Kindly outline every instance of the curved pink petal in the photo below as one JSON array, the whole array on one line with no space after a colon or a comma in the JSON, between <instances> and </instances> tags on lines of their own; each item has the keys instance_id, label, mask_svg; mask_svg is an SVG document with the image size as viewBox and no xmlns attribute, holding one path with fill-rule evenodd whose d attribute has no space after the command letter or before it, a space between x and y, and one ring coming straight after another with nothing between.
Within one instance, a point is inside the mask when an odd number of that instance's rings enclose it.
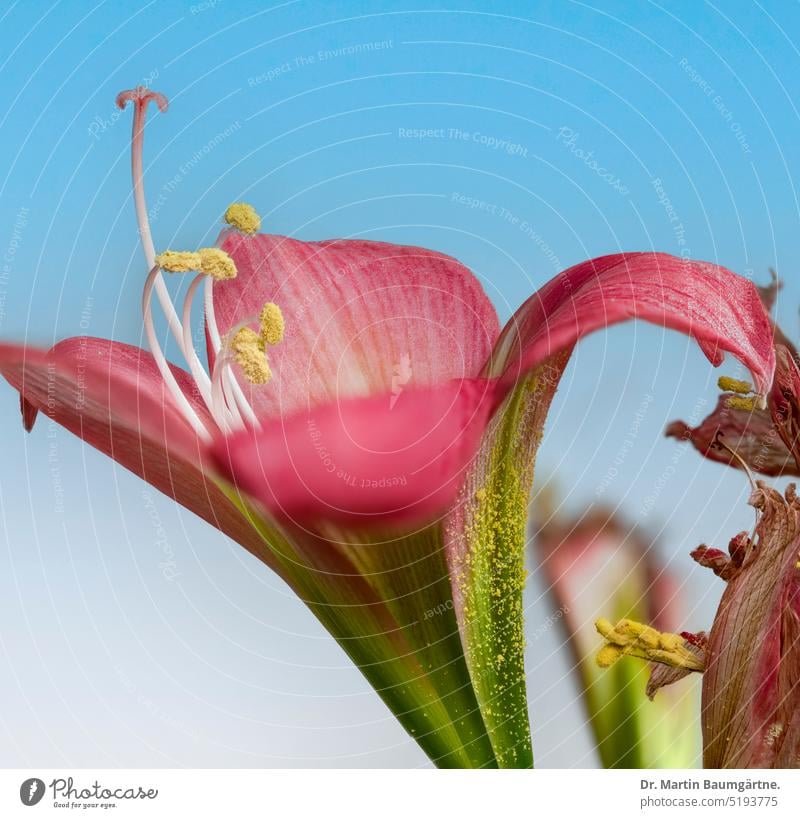
<instances>
[{"instance_id":1,"label":"curved pink petal","mask_svg":"<svg viewBox=\"0 0 800 818\"><path fill-rule=\"evenodd\" d=\"M552 279L522 306L504 329L493 357L492 373L513 379L560 351L570 349L575 342L590 332L628 319L637 318L680 331L694 338L714 366L720 365L726 351L734 354L751 372L759 393L765 396L772 382L775 364L771 325L756 288L751 282L717 265L680 259L663 253L624 253L601 257L578 264Z\"/></svg>"},{"instance_id":2,"label":"curved pink petal","mask_svg":"<svg viewBox=\"0 0 800 818\"><path fill-rule=\"evenodd\" d=\"M433 517L453 502L465 469L476 450L496 397L491 383L480 380L447 383L430 389L405 391L395 403L391 393L365 398L350 398L267 422L261 430L244 431L216 442L212 451L219 465L244 492L260 501L272 513L304 524L324 519L367 525L379 523L413 523Z\"/></svg>"},{"instance_id":3,"label":"curved pink petal","mask_svg":"<svg viewBox=\"0 0 800 818\"><path fill-rule=\"evenodd\" d=\"M0 345L0 373L20 392L25 426L30 429L37 412L66 428L236 540L271 565L271 560L258 533L214 482L214 475L205 457L205 449L166 393L160 374L150 354L136 347L96 338L77 337L64 340L48 351L15 345ZM205 417L204 405L192 391L193 382L188 374L173 366L172 371L190 402L201 417Z\"/></svg>"},{"instance_id":4,"label":"curved pink petal","mask_svg":"<svg viewBox=\"0 0 800 818\"><path fill-rule=\"evenodd\" d=\"M260 416L276 416L341 398L428 387L446 380L475 377L488 356L499 330L496 312L473 273L455 259L427 249L360 240L304 242L285 237L261 234L250 236L227 230L221 238L221 247L234 259L238 271L237 278L214 287L215 314L221 334L249 317L257 316L264 302L273 301L281 307L286 321L285 341L269 350L273 379L266 387L252 389L252 400Z\"/></svg>"}]
</instances>

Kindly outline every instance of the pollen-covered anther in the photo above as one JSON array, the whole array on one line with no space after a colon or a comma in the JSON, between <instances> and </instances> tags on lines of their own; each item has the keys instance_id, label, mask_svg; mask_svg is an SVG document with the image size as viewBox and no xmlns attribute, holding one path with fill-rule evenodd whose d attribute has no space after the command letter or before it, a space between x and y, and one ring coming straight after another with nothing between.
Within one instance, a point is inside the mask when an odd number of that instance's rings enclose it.
<instances>
[{"instance_id":1,"label":"pollen-covered anther","mask_svg":"<svg viewBox=\"0 0 800 818\"><path fill-rule=\"evenodd\" d=\"M158 267L165 271L173 273L184 273L192 271L199 270L201 265L201 258L199 253L195 252L177 251L168 250L156 256L155 260Z\"/></svg>"},{"instance_id":2,"label":"pollen-covered anther","mask_svg":"<svg viewBox=\"0 0 800 818\"><path fill-rule=\"evenodd\" d=\"M700 657L688 647L684 638L677 634L659 631L649 626L627 619L621 620L613 627L608 620L600 619L595 624L597 630L605 638L606 643L599 651L596 658L597 664L602 667L609 667L622 655L628 655L678 668L699 671L703 670L704 665Z\"/></svg>"},{"instance_id":3,"label":"pollen-covered anther","mask_svg":"<svg viewBox=\"0 0 800 818\"><path fill-rule=\"evenodd\" d=\"M200 272L217 280L226 280L235 278L237 274L237 269L233 260L226 252L218 248L204 248L198 251L200 262L199 268Z\"/></svg>"},{"instance_id":4,"label":"pollen-covered anther","mask_svg":"<svg viewBox=\"0 0 800 818\"><path fill-rule=\"evenodd\" d=\"M749 395L754 391L753 387L749 382L732 378L727 376L720 376L718 379L718 387L723 391L732 392L743 395Z\"/></svg>"},{"instance_id":5,"label":"pollen-covered anther","mask_svg":"<svg viewBox=\"0 0 800 818\"><path fill-rule=\"evenodd\" d=\"M610 667L618 661L622 657L623 653L622 649L616 645L606 644L598 652L596 656L596 662L599 667L604 668Z\"/></svg>"},{"instance_id":6,"label":"pollen-covered anther","mask_svg":"<svg viewBox=\"0 0 800 818\"><path fill-rule=\"evenodd\" d=\"M763 408L762 402L759 396L740 397L735 395L727 398L726 404L729 408L744 411L754 411L752 410Z\"/></svg>"},{"instance_id":7,"label":"pollen-covered anther","mask_svg":"<svg viewBox=\"0 0 800 818\"><path fill-rule=\"evenodd\" d=\"M224 221L243 233L250 235L255 233L260 229L261 219L256 210L249 203L232 203L227 209L224 215Z\"/></svg>"},{"instance_id":8,"label":"pollen-covered anther","mask_svg":"<svg viewBox=\"0 0 800 818\"><path fill-rule=\"evenodd\" d=\"M237 363L248 381L256 385L263 385L271 379L271 372L265 352L265 344L263 338L256 332L248 327L243 327L236 332L231 342L231 350Z\"/></svg>"},{"instance_id":9,"label":"pollen-covered anther","mask_svg":"<svg viewBox=\"0 0 800 818\"><path fill-rule=\"evenodd\" d=\"M261 338L269 345L275 345L281 342L283 339L285 328L285 321L280 307L276 303L269 302L264 304L259 316Z\"/></svg>"}]
</instances>

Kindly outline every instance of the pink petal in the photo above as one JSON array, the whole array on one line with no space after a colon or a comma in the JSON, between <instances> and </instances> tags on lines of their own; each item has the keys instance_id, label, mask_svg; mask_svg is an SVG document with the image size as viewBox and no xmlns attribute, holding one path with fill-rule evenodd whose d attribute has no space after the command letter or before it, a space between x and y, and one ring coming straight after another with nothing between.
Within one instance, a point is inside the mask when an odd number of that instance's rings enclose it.
<instances>
[{"instance_id":1,"label":"pink petal","mask_svg":"<svg viewBox=\"0 0 800 818\"><path fill-rule=\"evenodd\" d=\"M787 490L785 499L777 492L760 483L749 501L761 511L754 545L747 541L746 553L742 553L741 538L734 538L732 560L726 572L729 578L710 633L703 684L704 765L708 767L775 768L800 767L800 591L800 504L791 485Z\"/></svg>"},{"instance_id":2,"label":"pink petal","mask_svg":"<svg viewBox=\"0 0 800 818\"><path fill-rule=\"evenodd\" d=\"M800 370L797 363L797 354L793 347L778 343L775 348L777 357L777 366L775 380L769 398L769 408L775 428L783 443L791 454L800 470Z\"/></svg>"},{"instance_id":3,"label":"pink petal","mask_svg":"<svg viewBox=\"0 0 800 818\"><path fill-rule=\"evenodd\" d=\"M221 334L249 317L256 316L265 302L274 301L282 308L286 322L285 341L269 351L273 380L265 387L252 390L253 401L261 416L276 416L342 398L432 386L445 380L475 377L488 356L499 330L496 313L476 278L464 265L445 255L421 248L358 240L303 242L280 236L262 235L248 236L232 231L224 232L221 245L233 258L239 271L236 279L214 287L215 312Z\"/></svg>"},{"instance_id":4,"label":"pink petal","mask_svg":"<svg viewBox=\"0 0 800 818\"><path fill-rule=\"evenodd\" d=\"M37 410L49 419L63 426L208 521L265 560L263 543L257 533L217 486L203 458L204 448L165 392L160 375L150 354L138 348L102 339L80 337L63 340L48 352L32 347L0 344L0 372L20 393L26 427L30 429ZM203 406L191 388L192 382L188 374L173 366L173 373L197 412L205 418Z\"/></svg>"},{"instance_id":5,"label":"pink petal","mask_svg":"<svg viewBox=\"0 0 800 818\"><path fill-rule=\"evenodd\" d=\"M497 346L505 359L501 370L505 377L514 378L559 351L571 348L578 339L596 330L634 317L683 332L696 340L713 365L720 365L726 351L733 354L750 369L759 393L765 395L771 386L775 365L771 326L756 289L751 282L715 264L683 260L663 253L627 253L601 257L578 264L551 280L524 304L504 329Z\"/></svg>"},{"instance_id":6,"label":"pink petal","mask_svg":"<svg viewBox=\"0 0 800 818\"><path fill-rule=\"evenodd\" d=\"M303 411L265 424L261 430L241 432L217 442L212 451L221 469L230 473L235 484L273 513L301 524L323 519L353 523L413 523L431 518L453 502L465 469L477 447L494 402L494 391L485 380L451 382L434 388L406 391L393 403L391 394L365 398L352 398Z\"/></svg>"}]
</instances>

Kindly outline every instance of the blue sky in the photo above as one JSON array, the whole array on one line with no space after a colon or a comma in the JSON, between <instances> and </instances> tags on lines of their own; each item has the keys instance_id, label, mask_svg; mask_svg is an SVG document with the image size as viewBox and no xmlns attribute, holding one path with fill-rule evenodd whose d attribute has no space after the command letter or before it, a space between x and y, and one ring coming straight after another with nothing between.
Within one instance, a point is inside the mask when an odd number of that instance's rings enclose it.
<instances>
[{"instance_id":1,"label":"blue sky","mask_svg":"<svg viewBox=\"0 0 800 818\"><path fill-rule=\"evenodd\" d=\"M147 182L157 247L211 243L228 202L246 198L263 212L265 230L309 239L356 236L429 246L456 256L477 272L503 319L556 271L588 257L624 250L655 249L718 262L759 281L775 266L786 281L777 310L789 335L797 335L798 249L797 137L800 66L798 5L775 2L552 2L284 2L126 2L0 3L0 338L43 344L84 332L136 343L141 339L140 297L143 275L129 185L129 113L114 110L116 92L144 82L170 97L170 111L149 123L146 150ZM320 628L276 578L221 536L61 430L41 422L30 437L22 432L15 393L0 389L4 439L0 486L0 762L8 766L424 764L424 759ZM659 536L662 553L685 583L688 628L706 627L720 589L691 566L686 553L700 541L721 545L751 520L745 481L662 438L665 422L714 406L716 374L692 343L654 327L631 323L582 342L557 397L538 465L540 478L555 477L572 511L602 498ZM530 681L536 756L545 767L594 764L559 648L560 634L537 640ZM551 612L534 571L527 615L533 628ZM644 403L644 418L616 476L598 492ZM172 560L179 576L167 580L163 564Z\"/></svg>"}]
</instances>

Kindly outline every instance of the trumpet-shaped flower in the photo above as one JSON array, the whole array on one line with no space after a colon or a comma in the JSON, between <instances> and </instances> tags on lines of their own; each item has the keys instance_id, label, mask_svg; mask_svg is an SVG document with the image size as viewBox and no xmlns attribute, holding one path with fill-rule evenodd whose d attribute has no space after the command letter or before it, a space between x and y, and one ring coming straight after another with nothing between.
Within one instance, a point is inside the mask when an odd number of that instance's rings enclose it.
<instances>
[{"instance_id":1,"label":"trumpet-shaped flower","mask_svg":"<svg viewBox=\"0 0 800 818\"><path fill-rule=\"evenodd\" d=\"M547 410L575 342L590 332L633 317L690 334L715 366L729 351L749 369L758 395L767 395L775 365L767 318L752 284L719 266L653 253L620 253L583 262L558 275L529 299L503 330L478 280L460 262L431 250L360 240L305 241L261 233L258 213L241 202L228 208L217 248L156 251L147 219L141 159L145 114L149 101L166 111L165 97L139 88L119 95L118 104L134 103L132 167L134 199L146 264L142 305L147 351L106 339L66 339L47 351L10 344L0 346L0 370L21 395L24 424L29 430L40 410L222 530L279 573L342 645L409 732L436 763L443 766L529 766L532 762L522 663L522 565L527 499L535 456ZM152 318L158 304L187 368L168 363ZM205 354L195 348L191 319L194 300L202 300L207 340ZM164 277L193 274L182 305L176 308Z\"/></svg>"},{"instance_id":2,"label":"trumpet-shaped flower","mask_svg":"<svg viewBox=\"0 0 800 818\"><path fill-rule=\"evenodd\" d=\"M698 756L697 712L690 689L671 688L651 704L644 696L648 668L640 663L618 661L623 648L610 643L603 654L603 668L595 660L597 641L594 622L607 614L617 621L644 620L665 631L675 630L683 618L683 607L679 585L658 556L657 549L640 530L625 524L615 512L597 507L572 520L539 505L534 524L534 557L558 608L558 619L571 654L579 690L602 764L608 768L690 767Z\"/></svg>"}]
</instances>

